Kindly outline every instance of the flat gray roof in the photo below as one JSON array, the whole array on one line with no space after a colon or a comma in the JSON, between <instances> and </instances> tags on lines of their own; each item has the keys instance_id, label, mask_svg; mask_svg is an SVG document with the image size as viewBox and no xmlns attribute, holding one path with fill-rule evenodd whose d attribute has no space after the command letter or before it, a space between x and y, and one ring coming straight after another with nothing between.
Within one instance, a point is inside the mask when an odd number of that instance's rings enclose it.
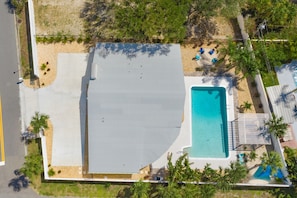
<instances>
[{"instance_id":1,"label":"flat gray roof","mask_svg":"<svg viewBox=\"0 0 297 198\"><path fill-rule=\"evenodd\" d=\"M111 43L98 43L95 49L92 67L92 79L89 84L88 93L88 135L89 173L137 173L142 168L150 164L159 158L170 146L175 140L179 134L181 125L184 106L185 90L184 79L179 45L173 44L162 45L160 44L133 44Z\"/></svg>"}]
</instances>

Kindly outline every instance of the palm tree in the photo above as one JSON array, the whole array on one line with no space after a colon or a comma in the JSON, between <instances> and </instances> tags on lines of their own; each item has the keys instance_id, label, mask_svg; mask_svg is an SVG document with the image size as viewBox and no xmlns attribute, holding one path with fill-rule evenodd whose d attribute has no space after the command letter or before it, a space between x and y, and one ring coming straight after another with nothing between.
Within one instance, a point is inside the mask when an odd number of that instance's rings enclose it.
<instances>
[{"instance_id":1,"label":"palm tree","mask_svg":"<svg viewBox=\"0 0 297 198\"><path fill-rule=\"evenodd\" d=\"M258 155L254 150L252 151L248 154L248 157L250 161L255 161Z\"/></svg>"},{"instance_id":2,"label":"palm tree","mask_svg":"<svg viewBox=\"0 0 297 198\"><path fill-rule=\"evenodd\" d=\"M208 184L204 184L206 185L201 185L200 188L200 193L199 197L202 198L209 198L214 197L214 196L216 192L216 187L214 185Z\"/></svg>"},{"instance_id":3,"label":"palm tree","mask_svg":"<svg viewBox=\"0 0 297 198\"><path fill-rule=\"evenodd\" d=\"M240 112L243 112L247 110L251 110L251 108L252 104L250 102L246 101L244 101L244 102L241 106L240 104L239 110L240 108Z\"/></svg>"},{"instance_id":4,"label":"palm tree","mask_svg":"<svg viewBox=\"0 0 297 198\"><path fill-rule=\"evenodd\" d=\"M131 188L131 193L133 198L148 198L149 196L150 187L150 183L143 182L142 180L139 181L134 183L132 187Z\"/></svg>"},{"instance_id":5,"label":"palm tree","mask_svg":"<svg viewBox=\"0 0 297 198\"><path fill-rule=\"evenodd\" d=\"M186 153L181 156L176 160L175 164L172 163L172 153L169 153L167 157L168 161L167 167L168 171L168 182L173 182L173 183L177 182L188 181L195 181L198 179L198 175L197 171L193 170L191 167L192 162L191 164L189 161L187 153Z\"/></svg>"},{"instance_id":6,"label":"palm tree","mask_svg":"<svg viewBox=\"0 0 297 198\"><path fill-rule=\"evenodd\" d=\"M283 117L281 117L277 118L275 114L272 114L272 118L266 122L265 121L265 126L269 127L268 128L268 132L274 135L279 138L285 137L283 136L285 135L288 125L288 124L283 122Z\"/></svg>"},{"instance_id":7,"label":"palm tree","mask_svg":"<svg viewBox=\"0 0 297 198\"><path fill-rule=\"evenodd\" d=\"M268 153L263 153L263 155L261 157L262 162L261 164L264 170L269 166L271 167L271 173L269 174L273 175L276 173L278 169L283 167L283 164L280 155L276 152L272 151L267 154Z\"/></svg>"},{"instance_id":8,"label":"palm tree","mask_svg":"<svg viewBox=\"0 0 297 198\"><path fill-rule=\"evenodd\" d=\"M230 164L230 168L226 168L224 172L225 172L225 176L227 181L228 180L230 184L234 184L237 183L246 178L247 174L247 169L245 165L239 164L241 163L237 161L235 162L231 162Z\"/></svg>"},{"instance_id":9,"label":"palm tree","mask_svg":"<svg viewBox=\"0 0 297 198\"><path fill-rule=\"evenodd\" d=\"M35 112L35 115L33 116L31 121L30 124L32 128L32 132L36 134L42 131L42 133L44 129L48 129L48 124L47 122L49 118L49 116L44 114L40 114L39 112Z\"/></svg>"}]
</instances>

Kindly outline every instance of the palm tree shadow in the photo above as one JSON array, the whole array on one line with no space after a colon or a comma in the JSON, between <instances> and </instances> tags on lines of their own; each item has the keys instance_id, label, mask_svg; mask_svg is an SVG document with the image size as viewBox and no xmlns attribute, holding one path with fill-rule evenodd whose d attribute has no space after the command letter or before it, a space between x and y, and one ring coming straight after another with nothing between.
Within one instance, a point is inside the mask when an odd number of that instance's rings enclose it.
<instances>
[{"instance_id":1,"label":"palm tree shadow","mask_svg":"<svg viewBox=\"0 0 297 198\"><path fill-rule=\"evenodd\" d=\"M28 188L29 184L29 180L25 175L21 174L19 170L18 169L14 171L14 173L16 176L15 178L11 179L9 183L8 182L8 187L12 187L14 192L20 192L22 188L23 189Z\"/></svg>"},{"instance_id":2,"label":"palm tree shadow","mask_svg":"<svg viewBox=\"0 0 297 198\"><path fill-rule=\"evenodd\" d=\"M275 103L277 104L284 103L284 106L288 108L289 106L290 108L290 103L295 101L295 97L292 93L296 90L289 91L287 90L288 86L289 85L285 85L281 88L281 92L279 96L276 100Z\"/></svg>"},{"instance_id":3,"label":"palm tree shadow","mask_svg":"<svg viewBox=\"0 0 297 198\"><path fill-rule=\"evenodd\" d=\"M294 118L297 118L297 105L295 103L293 111L294 112L293 116L294 114Z\"/></svg>"}]
</instances>

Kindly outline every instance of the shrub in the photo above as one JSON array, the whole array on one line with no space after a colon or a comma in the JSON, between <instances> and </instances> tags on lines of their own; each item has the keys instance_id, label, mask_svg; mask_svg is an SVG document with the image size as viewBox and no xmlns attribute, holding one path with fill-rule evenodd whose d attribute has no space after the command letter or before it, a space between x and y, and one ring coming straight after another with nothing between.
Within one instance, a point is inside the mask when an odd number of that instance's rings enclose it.
<instances>
[{"instance_id":1,"label":"shrub","mask_svg":"<svg viewBox=\"0 0 297 198\"><path fill-rule=\"evenodd\" d=\"M42 71L46 69L47 66L44 62L41 66L41 69Z\"/></svg>"},{"instance_id":2,"label":"shrub","mask_svg":"<svg viewBox=\"0 0 297 198\"><path fill-rule=\"evenodd\" d=\"M111 185L111 183L107 182L104 184L104 186L107 190Z\"/></svg>"},{"instance_id":3,"label":"shrub","mask_svg":"<svg viewBox=\"0 0 297 198\"><path fill-rule=\"evenodd\" d=\"M77 43L82 43L83 41L83 39L80 35L77 39Z\"/></svg>"},{"instance_id":4,"label":"shrub","mask_svg":"<svg viewBox=\"0 0 297 198\"><path fill-rule=\"evenodd\" d=\"M48 170L48 174L50 177L55 175L55 170L54 172L53 168L51 168Z\"/></svg>"}]
</instances>

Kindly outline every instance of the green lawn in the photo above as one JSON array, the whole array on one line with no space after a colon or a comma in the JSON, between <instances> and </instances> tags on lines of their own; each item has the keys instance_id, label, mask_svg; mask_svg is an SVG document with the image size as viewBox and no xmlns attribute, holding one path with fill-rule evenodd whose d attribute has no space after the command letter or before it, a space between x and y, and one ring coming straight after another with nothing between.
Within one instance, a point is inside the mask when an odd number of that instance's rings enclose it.
<instances>
[{"instance_id":1,"label":"green lawn","mask_svg":"<svg viewBox=\"0 0 297 198\"><path fill-rule=\"evenodd\" d=\"M38 190L40 194L50 196L68 196L89 197L117 197L120 195L124 196L125 194L125 188L127 188L130 186L126 185L115 185L99 184L93 183L95 184L85 183L76 182L68 183L49 183L43 182L37 190Z\"/></svg>"},{"instance_id":2,"label":"green lawn","mask_svg":"<svg viewBox=\"0 0 297 198\"><path fill-rule=\"evenodd\" d=\"M30 56L27 30L26 23L26 14L25 9L24 9L21 14L17 16L19 24L18 27L19 36L20 44L20 60L22 75L25 79L30 77Z\"/></svg>"},{"instance_id":3,"label":"green lawn","mask_svg":"<svg viewBox=\"0 0 297 198\"><path fill-rule=\"evenodd\" d=\"M217 192L215 196L215 198L273 198L274 196L269 193L268 190L232 190L228 192Z\"/></svg>"},{"instance_id":4,"label":"green lawn","mask_svg":"<svg viewBox=\"0 0 297 198\"><path fill-rule=\"evenodd\" d=\"M266 73L262 72L261 74L264 86L267 87L277 85L279 84L277 77L275 72Z\"/></svg>"}]
</instances>

